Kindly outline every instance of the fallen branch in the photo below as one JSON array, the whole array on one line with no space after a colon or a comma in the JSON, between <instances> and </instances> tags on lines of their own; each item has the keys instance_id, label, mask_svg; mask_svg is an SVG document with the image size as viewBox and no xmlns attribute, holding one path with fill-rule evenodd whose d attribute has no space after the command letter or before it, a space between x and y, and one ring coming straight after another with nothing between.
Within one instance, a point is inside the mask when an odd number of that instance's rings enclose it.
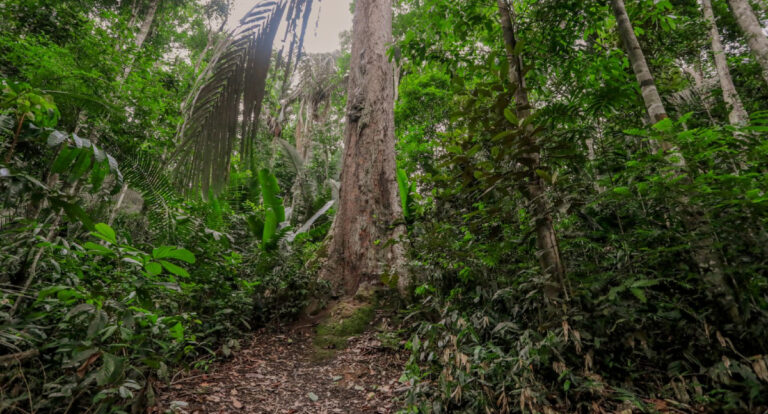
<instances>
[{"instance_id":1,"label":"fallen branch","mask_svg":"<svg viewBox=\"0 0 768 414\"><path fill-rule=\"evenodd\" d=\"M31 350L0 356L0 365L8 365L14 362L19 362L26 359L39 355L39 352L36 348Z\"/></svg>"}]
</instances>

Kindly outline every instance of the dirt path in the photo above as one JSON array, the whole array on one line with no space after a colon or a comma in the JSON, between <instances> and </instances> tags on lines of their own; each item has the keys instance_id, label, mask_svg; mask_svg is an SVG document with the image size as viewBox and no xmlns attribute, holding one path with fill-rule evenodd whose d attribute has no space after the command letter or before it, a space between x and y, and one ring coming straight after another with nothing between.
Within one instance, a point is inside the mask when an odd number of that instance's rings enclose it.
<instances>
[{"instance_id":1,"label":"dirt path","mask_svg":"<svg viewBox=\"0 0 768 414\"><path fill-rule=\"evenodd\" d=\"M348 348L339 351L330 359L318 362L312 341L313 337L309 332L291 331L281 335L264 333L258 334L229 361L212 368L208 373L190 372L185 378L177 379L168 387L159 393L156 412L162 413L171 411L181 413L229 413L233 412L289 414L310 413L315 414L338 413L395 413L400 406L397 401L405 389L398 381L406 358L403 354L383 347L375 332L370 331L350 339Z\"/></svg>"}]
</instances>

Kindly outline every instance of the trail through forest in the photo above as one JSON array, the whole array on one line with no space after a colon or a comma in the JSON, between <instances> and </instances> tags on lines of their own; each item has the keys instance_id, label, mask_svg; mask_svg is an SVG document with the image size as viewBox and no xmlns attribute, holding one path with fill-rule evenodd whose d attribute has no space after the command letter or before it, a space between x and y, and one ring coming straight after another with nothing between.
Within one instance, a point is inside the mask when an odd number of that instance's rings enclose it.
<instances>
[{"instance_id":1,"label":"trail through forest","mask_svg":"<svg viewBox=\"0 0 768 414\"><path fill-rule=\"evenodd\" d=\"M349 339L349 346L324 359L314 344L314 333L304 325L276 333L264 330L258 333L238 351L233 352L231 361L216 366L205 373L192 371L162 389L154 412L203 413L223 413L236 412L290 414L371 413L384 414L396 412L398 407L396 398L408 389L398 381L407 357L401 352L385 347L374 329Z\"/></svg>"}]
</instances>

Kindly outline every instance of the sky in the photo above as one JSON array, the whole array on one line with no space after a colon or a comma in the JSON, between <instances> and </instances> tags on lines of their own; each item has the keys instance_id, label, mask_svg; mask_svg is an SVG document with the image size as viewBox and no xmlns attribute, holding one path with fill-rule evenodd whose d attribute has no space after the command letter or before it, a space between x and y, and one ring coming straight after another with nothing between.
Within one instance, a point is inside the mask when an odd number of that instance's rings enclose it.
<instances>
[{"instance_id":1,"label":"sky","mask_svg":"<svg viewBox=\"0 0 768 414\"><path fill-rule=\"evenodd\" d=\"M349 9L350 0L315 0L305 40L305 50L309 53L321 53L334 51L340 48L339 34L344 31L352 29L352 16ZM230 24L236 24L245 13L260 0L235 0L232 16L230 18Z\"/></svg>"}]
</instances>

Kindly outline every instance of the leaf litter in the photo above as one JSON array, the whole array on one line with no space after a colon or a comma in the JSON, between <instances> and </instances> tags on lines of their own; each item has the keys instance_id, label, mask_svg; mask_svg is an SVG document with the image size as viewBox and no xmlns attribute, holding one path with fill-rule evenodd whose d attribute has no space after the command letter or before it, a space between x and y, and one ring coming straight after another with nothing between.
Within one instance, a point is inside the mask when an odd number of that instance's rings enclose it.
<instances>
[{"instance_id":1,"label":"leaf litter","mask_svg":"<svg viewBox=\"0 0 768 414\"><path fill-rule=\"evenodd\" d=\"M368 331L358 336L350 338L348 347L337 351L331 358L317 360L313 343L314 333L295 329L279 333L271 333L265 330L256 334L249 345L234 353L231 360L213 366L208 372L190 371L170 385L161 385L153 412L188 414L244 412L249 413L302 414L370 413L383 414L395 413L401 407L398 401L408 389L408 385L398 382L407 358L406 353L382 346L375 331Z\"/></svg>"}]
</instances>

